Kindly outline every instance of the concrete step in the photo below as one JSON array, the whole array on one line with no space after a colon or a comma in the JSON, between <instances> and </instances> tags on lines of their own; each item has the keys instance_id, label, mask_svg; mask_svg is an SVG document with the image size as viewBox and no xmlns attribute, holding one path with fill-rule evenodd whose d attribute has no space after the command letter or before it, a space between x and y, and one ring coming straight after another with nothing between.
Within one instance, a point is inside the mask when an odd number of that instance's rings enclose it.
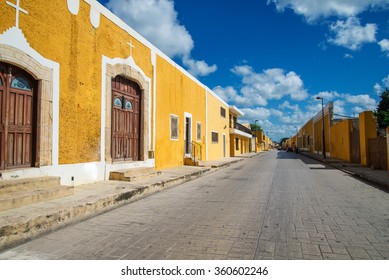
<instances>
[{"instance_id":1,"label":"concrete step","mask_svg":"<svg viewBox=\"0 0 389 280\"><path fill-rule=\"evenodd\" d=\"M153 168L133 168L135 169L122 170L114 171L110 172L110 175L109 180L128 181L133 182L138 180L156 176L161 175L161 172L156 170Z\"/></svg>"},{"instance_id":2,"label":"concrete step","mask_svg":"<svg viewBox=\"0 0 389 280\"><path fill-rule=\"evenodd\" d=\"M16 192L28 190L38 189L49 188L60 185L60 179L61 178L57 177L43 176L45 177L30 178L18 179L4 180L0 180L0 195L12 192Z\"/></svg>"},{"instance_id":3,"label":"concrete step","mask_svg":"<svg viewBox=\"0 0 389 280\"><path fill-rule=\"evenodd\" d=\"M184 165L193 166L199 166L199 160L192 158L187 157L187 158L184 159Z\"/></svg>"},{"instance_id":4,"label":"concrete step","mask_svg":"<svg viewBox=\"0 0 389 280\"><path fill-rule=\"evenodd\" d=\"M51 187L35 188L30 190L8 191L10 192L0 194L0 211L3 211L20 207L41 202L72 195L74 194L74 187L70 186L58 186Z\"/></svg>"}]
</instances>

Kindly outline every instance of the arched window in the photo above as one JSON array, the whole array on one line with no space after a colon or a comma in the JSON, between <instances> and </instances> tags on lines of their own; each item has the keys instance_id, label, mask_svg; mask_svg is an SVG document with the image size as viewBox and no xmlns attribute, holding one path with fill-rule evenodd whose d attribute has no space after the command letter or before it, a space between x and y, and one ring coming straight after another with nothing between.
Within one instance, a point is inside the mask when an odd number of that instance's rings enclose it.
<instances>
[{"instance_id":1,"label":"arched window","mask_svg":"<svg viewBox=\"0 0 389 280\"><path fill-rule=\"evenodd\" d=\"M25 90L31 91L32 89L32 87L29 81L26 79L20 76L18 76L13 79L11 83L11 87L13 88Z\"/></svg>"},{"instance_id":2,"label":"arched window","mask_svg":"<svg viewBox=\"0 0 389 280\"><path fill-rule=\"evenodd\" d=\"M131 101L127 100L125 104L125 108L124 109L128 110L132 110L133 109L133 105Z\"/></svg>"},{"instance_id":3,"label":"arched window","mask_svg":"<svg viewBox=\"0 0 389 280\"><path fill-rule=\"evenodd\" d=\"M122 108L123 106L122 107L122 102L121 98L117 97L115 97L114 104L115 107Z\"/></svg>"},{"instance_id":4,"label":"arched window","mask_svg":"<svg viewBox=\"0 0 389 280\"><path fill-rule=\"evenodd\" d=\"M3 84L1 77L0 78L0 86L4 85Z\"/></svg>"}]
</instances>

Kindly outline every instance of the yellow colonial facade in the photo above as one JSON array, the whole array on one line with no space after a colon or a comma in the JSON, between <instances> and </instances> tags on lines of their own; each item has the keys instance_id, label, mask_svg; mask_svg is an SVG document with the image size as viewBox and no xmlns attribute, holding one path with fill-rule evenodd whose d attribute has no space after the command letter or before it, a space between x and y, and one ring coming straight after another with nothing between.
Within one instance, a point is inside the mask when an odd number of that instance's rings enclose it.
<instances>
[{"instance_id":1,"label":"yellow colonial facade","mask_svg":"<svg viewBox=\"0 0 389 280\"><path fill-rule=\"evenodd\" d=\"M0 72L1 114L5 129L0 131L2 148L0 169L5 179L14 177L61 176L61 184L74 185L108 179L110 171L130 168L149 167L160 169L184 165L185 158L192 157L195 148L197 159L214 160L230 156L229 121L229 106L222 100L163 53L95 0L63 0L59 1L31 0L0 0ZM19 123L7 112L14 110L15 115L31 114L27 122L21 118ZM249 151L243 143L240 151ZM12 108L10 99L16 105Z\"/></svg>"},{"instance_id":2,"label":"yellow colonial facade","mask_svg":"<svg viewBox=\"0 0 389 280\"><path fill-rule=\"evenodd\" d=\"M229 106L229 117L230 139L230 156L236 156L250 152L250 145L252 137L252 131L238 122L238 117L244 116L243 112L234 106Z\"/></svg>"}]
</instances>

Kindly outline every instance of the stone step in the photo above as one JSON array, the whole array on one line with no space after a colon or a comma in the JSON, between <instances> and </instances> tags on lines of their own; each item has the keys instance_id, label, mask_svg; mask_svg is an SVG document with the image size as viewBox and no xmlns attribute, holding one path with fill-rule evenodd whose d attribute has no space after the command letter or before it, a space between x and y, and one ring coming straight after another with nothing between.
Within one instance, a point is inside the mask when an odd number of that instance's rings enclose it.
<instances>
[{"instance_id":1,"label":"stone step","mask_svg":"<svg viewBox=\"0 0 389 280\"><path fill-rule=\"evenodd\" d=\"M0 196L7 193L14 192L24 191L36 189L41 189L54 187L60 185L60 178L58 177L45 176L43 177L32 178L16 179L4 180L0 180Z\"/></svg>"},{"instance_id":2,"label":"stone step","mask_svg":"<svg viewBox=\"0 0 389 280\"><path fill-rule=\"evenodd\" d=\"M37 203L67 196L74 195L74 187L70 186L58 186L45 187L41 188L35 188L30 190L8 191L10 192L0 194L0 211L3 211L16 208L23 206Z\"/></svg>"},{"instance_id":3,"label":"stone step","mask_svg":"<svg viewBox=\"0 0 389 280\"><path fill-rule=\"evenodd\" d=\"M196 160L193 158L186 157L184 160L184 165L193 166L199 166L199 160L196 159Z\"/></svg>"},{"instance_id":4,"label":"stone step","mask_svg":"<svg viewBox=\"0 0 389 280\"><path fill-rule=\"evenodd\" d=\"M156 170L153 168L136 168L132 169L114 171L110 172L110 175L109 180L128 181L133 182L138 180L147 178L157 176L161 174L161 172Z\"/></svg>"}]
</instances>

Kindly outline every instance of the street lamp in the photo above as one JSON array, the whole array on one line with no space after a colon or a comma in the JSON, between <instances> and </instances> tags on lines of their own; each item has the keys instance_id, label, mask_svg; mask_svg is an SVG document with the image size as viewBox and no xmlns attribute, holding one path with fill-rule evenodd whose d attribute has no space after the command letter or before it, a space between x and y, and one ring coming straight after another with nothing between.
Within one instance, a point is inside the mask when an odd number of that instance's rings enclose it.
<instances>
[{"instance_id":1,"label":"street lamp","mask_svg":"<svg viewBox=\"0 0 389 280\"><path fill-rule=\"evenodd\" d=\"M326 159L325 142L325 134L324 123L325 125L324 116L324 98L320 97L316 97L317 100L321 100L322 102L322 142L323 158Z\"/></svg>"},{"instance_id":2,"label":"street lamp","mask_svg":"<svg viewBox=\"0 0 389 280\"><path fill-rule=\"evenodd\" d=\"M294 126L296 130L296 148L298 148L298 130L297 126Z\"/></svg>"}]
</instances>

